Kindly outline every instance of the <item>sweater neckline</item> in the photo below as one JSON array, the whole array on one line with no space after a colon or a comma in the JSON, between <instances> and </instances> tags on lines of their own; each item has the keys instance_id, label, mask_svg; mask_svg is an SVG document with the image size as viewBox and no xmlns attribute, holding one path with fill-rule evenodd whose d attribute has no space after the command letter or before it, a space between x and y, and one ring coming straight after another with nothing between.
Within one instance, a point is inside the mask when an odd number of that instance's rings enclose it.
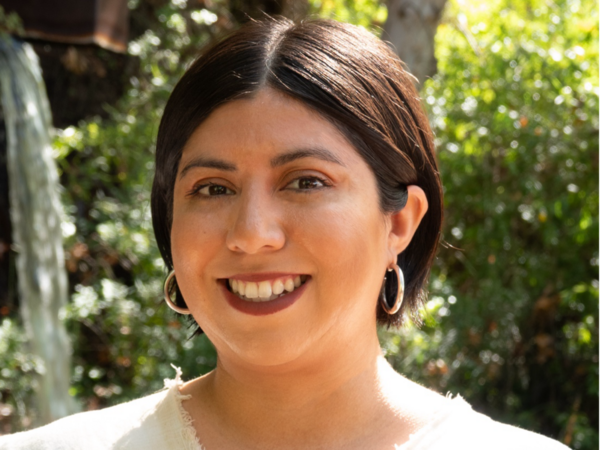
<instances>
[{"instance_id":1,"label":"sweater neckline","mask_svg":"<svg viewBox=\"0 0 600 450\"><path fill-rule=\"evenodd\" d=\"M171 396L176 404L176 408L179 414L179 420L182 426L182 438L184 439L186 446L185 450L205 450L199 440L195 429L193 425L193 420L189 413L185 409L181 403L185 400L191 399L192 395L185 395L180 392L180 388L183 384L182 377L182 369L172 364L171 365L176 372L176 375L174 379L164 379L164 386L168 391L168 396Z\"/></svg>"},{"instance_id":2,"label":"sweater neckline","mask_svg":"<svg viewBox=\"0 0 600 450\"><path fill-rule=\"evenodd\" d=\"M193 396L181 394L180 387L183 385L181 368L171 364L171 366L176 371L176 375L174 379L164 379L164 386L168 391L168 395L172 397L176 404L182 429L182 436L186 444L186 450L205 450L201 444L193 424L193 419L183 406L182 402L191 398ZM458 394L453 397L449 393L447 397L450 401L442 408L435 412L431 420L424 426L409 436L409 440L400 445L395 445L395 450L409 450L432 433L454 414L458 411L472 411L470 404L467 402Z\"/></svg>"}]
</instances>

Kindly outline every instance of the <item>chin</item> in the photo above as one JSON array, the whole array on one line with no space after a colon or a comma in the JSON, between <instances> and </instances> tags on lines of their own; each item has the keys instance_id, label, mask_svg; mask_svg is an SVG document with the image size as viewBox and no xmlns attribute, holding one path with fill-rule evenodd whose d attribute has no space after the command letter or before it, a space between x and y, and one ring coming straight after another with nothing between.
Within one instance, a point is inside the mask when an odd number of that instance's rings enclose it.
<instances>
[{"instance_id":1,"label":"chin","mask_svg":"<svg viewBox=\"0 0 600 450\"><path fill-rule=\"evenodd\" d=\"M222 339L213 340L208 332L207 335L216 347L220 360L236 361L242 364L252 366L258 370L262 368L267 370L277 368L282 368L290 365L299 360L306 351L309 346L307 333L303 338L297 334L287 330L267 330L260 331L256 330L245 332L238 331L226 336L221 333Z\"/></svg>"}]
</instances>

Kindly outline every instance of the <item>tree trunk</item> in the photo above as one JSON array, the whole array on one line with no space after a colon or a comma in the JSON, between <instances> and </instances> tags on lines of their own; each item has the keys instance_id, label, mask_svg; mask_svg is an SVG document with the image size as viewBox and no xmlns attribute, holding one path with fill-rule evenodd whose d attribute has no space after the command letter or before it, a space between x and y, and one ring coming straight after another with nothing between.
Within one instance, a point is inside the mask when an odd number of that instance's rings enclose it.
<instances>
[{"instance_id":1,"label":"tree trunk","mask_svg":"<svg viewBox=\"0 0 600 450\"><path fill-rule=\"evenodd\" d=\"M49 132L51 121L47 97L36 55L28 44L8 39L0 41L0 94L6 130L8 182L11 208L10 213L14 245L17 249L17 264L21 311L32 352L38 359L39 386L37 392L39 424L45 424L74 412L74 405L69 393L71 348L65 327L60 316L60 310L66 305L68 296L67 280L62 243L61 218L61 209L57 168L52 155Z\"/></svg>"},{"instance_id":2,"label":"tree trunk","mask_svg":"<svg viewBox=\"0 0 600 450\"><path fill-rule=\"evenodd\" d=\"M421 87L426 78L433 76L437 70L437 64L434 52L434 38L445 5L447 0L388 0L388 17L384 27L383 39L391 42L396 52L405 63L410 71L417 79Z\"/></svg>"}]
</instances>

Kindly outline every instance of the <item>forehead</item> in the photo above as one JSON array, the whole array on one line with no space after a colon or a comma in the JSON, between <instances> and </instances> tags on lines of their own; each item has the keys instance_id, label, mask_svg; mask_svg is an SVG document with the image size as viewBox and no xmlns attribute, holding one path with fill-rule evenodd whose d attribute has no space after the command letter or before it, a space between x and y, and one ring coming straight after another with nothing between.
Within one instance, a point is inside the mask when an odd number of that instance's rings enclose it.
<instances>
[{"instance_id":1,"label":"forehead","mask_svg":"<svg viewBox=\"0 0 600 450\"><path fill-rule=\"evenodd\" d=\"M261 89L254 97L231 101L216 109L193 133L183 149L182 162L191 157L199 155L255 159L263 156L271 158L275 152L300 148L325 148L336 153L348 162L362 160L355 149L337 127L319 114L302 103L272 89Z\"/></svg>"}]
</instances>

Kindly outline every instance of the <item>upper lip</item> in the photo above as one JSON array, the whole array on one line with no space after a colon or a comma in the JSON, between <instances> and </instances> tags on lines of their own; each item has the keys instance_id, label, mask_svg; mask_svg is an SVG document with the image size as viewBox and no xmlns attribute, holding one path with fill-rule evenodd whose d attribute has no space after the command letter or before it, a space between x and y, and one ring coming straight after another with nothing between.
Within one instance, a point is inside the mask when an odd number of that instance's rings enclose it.
<instances>
[{"instance_id":1,"label":"upper lip","mask_svg":"<svg viewBox=\"0 0 600 450\"><path fill-rule=\"evenodd\" d=\"M301 273L289 272L266 272L264 273L246 273L236 274L229 277L226 279L232 279L244 281L249 282L257 282L277 279L282 278L301 276L306 274Z\"/></svg>"}]
</instances>

